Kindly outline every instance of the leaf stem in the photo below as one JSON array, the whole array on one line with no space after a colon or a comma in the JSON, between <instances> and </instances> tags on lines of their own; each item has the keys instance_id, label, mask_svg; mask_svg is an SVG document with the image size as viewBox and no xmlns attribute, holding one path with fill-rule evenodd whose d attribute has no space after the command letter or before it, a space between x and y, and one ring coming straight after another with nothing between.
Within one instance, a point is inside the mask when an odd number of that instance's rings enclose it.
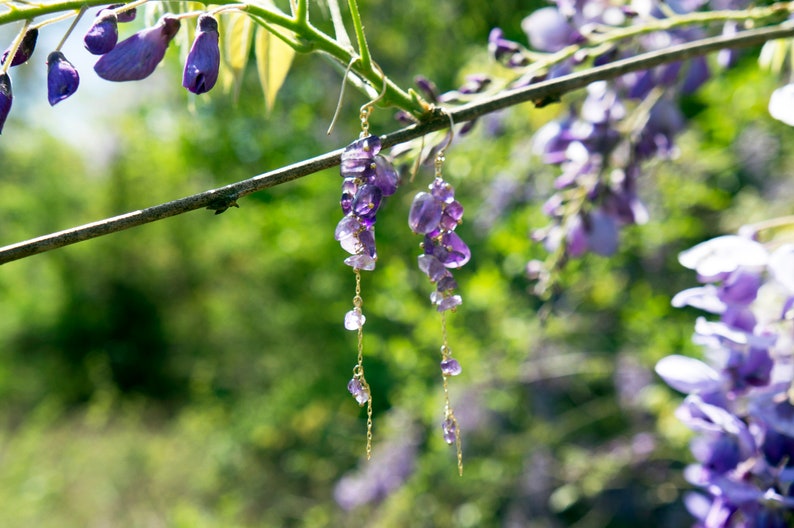
<instances>
[{"instance_id":1,"label":"leaf stem","mask_svg":"<svg viewBox=\"0 0 794 528\"><path fill-rule=\"evenodd\" d=\"M360 14L357 3L357 0L348 0L350 10L358 45L362 69L366 71L368 70L372 70L372 62Z\"/></svg>"}]
</instances>

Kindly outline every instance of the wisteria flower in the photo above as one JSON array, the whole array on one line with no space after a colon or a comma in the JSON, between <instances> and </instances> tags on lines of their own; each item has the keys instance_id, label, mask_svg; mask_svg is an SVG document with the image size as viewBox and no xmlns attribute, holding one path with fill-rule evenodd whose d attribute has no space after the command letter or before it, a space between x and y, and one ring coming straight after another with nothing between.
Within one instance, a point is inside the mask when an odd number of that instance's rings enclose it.
<instances>
[{"instance_id":1,"label":"wisteria flower","mask_svg":"<svg viewBox=\"0 0 794 528\"><path fill-rule=\"evenodd\" d=\"M85 35L84 40L84 45L89 52L96 55L102 55L109 52L116 46L118 39L118 21L117 17L113 12L103 9L97 15L96 19Z\"/></svg>"},{"instance_id":2,"label":"wisteria flower","mask_svg":"<svg viewBox=\"0 0 794 528\"><path fill-rule=\"evenodd\" d=\"M10 64L11 67L25 63L30 57L34 51L38 35L38 29L34 28L26 31L26 32ZM7 49L0 57L0 64L4 64L6 61L11 49Z\"/></svg>"},{"instance_id":3,"label":"wisteria flower","mask_svg":"<svg viewBox=\"0 0 794 528\"><path fill-rule=\"evenodd\" d=\"M179 30L180 24L179 20L172 16L164 16L154 27L145 29L140 31L116 45L111 51L101 57L93 68L99 76L104 79L118 82L140 80L148 77L162 60L169 44Z\"/></svg>"},{"instance_id":4,"label":"wisteria flower","mask_svg":"<svg viewBox=\"0 0 794 528\"><path fill-rule=\"evenodd\" d=\"M771 95L768 107L769 112L772 117L790 126L794 126L794 84L788 84L775 90Z\"/></svg>"},{"instance_id":5,"label":"wisteria flower","mask_svg":"<svg viewBox=\"0 0 794 528\"><path fill-rule=\"evenodd\" d=\"M198 27L195 39L186 60L183 76L182 86L196 94L204 93L210 90L215 84L217 80L220 62L218 24L216 19L209 15L201 15L198 20Z\"/></svg>"},{"instance_id":6,"label":"wisteria flower","mask_svg":"<svg viewBox=\"0 0 794 528\"><path fill-rule=\"evenodd\" d=\"M0 76L0 134L11 108L12 102L12 94L11 81L9 75L3 72Z\"/></svg>"},{"instance_id":7,"label":"wisteria flower","mask_svg":"<svg viewBox=\"0 0 794 528\"><path fill-rule=\"evenodd\" d=\"M47 62L48 66L48 98L50 105L54 105L75 93L79 85L79 74L72 64L65 57L61 51L56 51L49 54Z\"/></svg>"}]
</instances>

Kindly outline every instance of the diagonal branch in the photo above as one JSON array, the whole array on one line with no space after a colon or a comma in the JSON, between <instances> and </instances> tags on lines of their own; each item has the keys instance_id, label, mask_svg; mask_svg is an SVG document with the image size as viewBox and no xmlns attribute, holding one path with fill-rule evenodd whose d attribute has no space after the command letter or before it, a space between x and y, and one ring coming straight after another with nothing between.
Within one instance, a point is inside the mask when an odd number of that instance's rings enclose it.
<instances>
[{"instance_id":1,"label":"diagonal branch","mask_svg":"<svg viewBox=\"0 0 794 528\"><path fill-rule=\"evenodd\" d=\"M422 122L399 130L382 137L383 146L388 147L409 141L449 126L449 118L458 123L469 121L493 112L529 101L550 101L595 81L612 79L627 73L646 69L662 64L685 59L722 49L755 46L774 39L794 37L794 22L788 21L775 26L746 31L733 36L712 37L614 62L606 65L509 91L453 109L438 109ZM339 164L342 148L331 152L235 183L158 205L24 241L0 248L0 265L9 262L94 238L202 208L208 208L219 212L236 204L236 200L250 194L312 174Z\"/></svg>"}]
</instances>

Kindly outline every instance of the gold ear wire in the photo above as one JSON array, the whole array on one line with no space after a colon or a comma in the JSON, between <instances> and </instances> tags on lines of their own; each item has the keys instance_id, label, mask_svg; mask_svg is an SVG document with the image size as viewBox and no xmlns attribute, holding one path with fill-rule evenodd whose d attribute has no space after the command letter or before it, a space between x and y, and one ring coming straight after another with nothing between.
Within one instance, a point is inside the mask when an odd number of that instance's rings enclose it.
<instances>
[{"instance_id":1,"label":"gold ear wire","mask_svg":"<svg viewBox=\"0 0 794 528\"><path fill-rule=\"evenodd\" d=\"M340 112L344 96L345 90L347 83L347 79L352 67L355 62L360 57L356 56L350 59L350 61L347 66L343 75L342 84L340 89L340 93L336 107L331 122L327 131L327 135L330 135L337 120Z\"/></svg>"},{"instance_id":2,"label":"gold ear wire","mask_svg":"<svg viewBox=\"0 0 794 528\"><path fill-rule=\"evenodd\" d=\"M360 118L362 130L361 135L362 138L369 136L369 116L372 111L372 107L386 95L387 84L384 72L377 64L373 63L373 66L378 70L381 75L382 83L381 91L377 97L361 106L360 111Z\"/></svg>"}]
</instances>

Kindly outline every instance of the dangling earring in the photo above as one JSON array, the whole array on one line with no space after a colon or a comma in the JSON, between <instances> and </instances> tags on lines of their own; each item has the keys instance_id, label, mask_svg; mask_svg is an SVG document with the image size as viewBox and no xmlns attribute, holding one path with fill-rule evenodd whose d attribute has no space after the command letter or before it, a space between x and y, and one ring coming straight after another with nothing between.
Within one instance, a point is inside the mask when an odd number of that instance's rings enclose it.
<instances>
[{"instance_id":1,"label":"dangling earring","mask_svg":"<svg viewBox=\"0 0 794 528\"><path fill-rule=\"evenodd\" d=\"M344 216L336 227L335 238L350 255L344 262L355 270L355 292L352 309L345 314L344 323L346 329L357 332L357 362L353 370L353 376L348 384L348 389L360 406L367 406L366 456L370 460L372 448L372 393L364 374L363 357L363 326L366 320L362 310L363 300L361 294L361 270L370 271L374 269L377 259L374 230L377 213L383 198L395 193L398 183L398 175L388 160L379 154L381 147L380 138L369 133L369 115L376 100L361 106L360 115L362 131L359 138L345 148L341 156L340 172L343 179L342 194L340 202Z\"/></svg>"},{"instance_id":2,"label":"dangling earring","mask_svg":"<svg viewBox=\"0 0 794 528\"><path fill-rule=\"evenodd\" d=\"M461 476L463 469L460 428L450 401L448 386L448 377L460 374L462 370L458 361L452 357L448 342L446 312L454 309L462 303L461 295L455 294L457 284L449 270L461 267L469 261L471 254L469 248L454 231L461 222L463 214L463 207L454 197L454 188L443 179L442 172L446 149L451 144L454 132L452 122L450 117L450 130L447 142L436 154L435 163L435 176L427 192L420 192L414 198L409 215L409 226L415 233L424 235L424 239L420 246L424 251L418 258L418 266L436 286L429 299L441 314L442 345L441 350L442 359L440 364L442 375L444 395L444 418L442 422L443 437L446 443L456 447L458 470Z\"/></svg>"}]
</instances>

